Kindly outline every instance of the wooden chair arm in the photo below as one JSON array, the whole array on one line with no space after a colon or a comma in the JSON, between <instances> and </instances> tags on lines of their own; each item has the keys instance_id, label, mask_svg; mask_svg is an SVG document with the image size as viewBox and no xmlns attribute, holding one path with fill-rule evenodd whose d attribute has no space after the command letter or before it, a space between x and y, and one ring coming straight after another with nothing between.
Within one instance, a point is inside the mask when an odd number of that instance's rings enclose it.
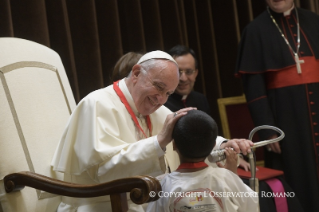
<instances>
[{"instance_id":1,"label":"wooden chair arm","mask_svg":"<svg viewBox=\"0 0 319 212\"><path fill-rule=\"evenodd\" d=\"M159 182L156 178L149 176L138 176L127 178L120 179L104 183L93 185L86 185L70 183L58 180L32 172L25 171L17 173L10 174L5 176L4 181L5 189L7 193L18 191L22 189L26 186L30 187L58 195L81 198L95 197L107 195L114 195L122 193L130 192L130 197L132 201L136 204L141 204L159 199L158 192L162 191L161 190L161 186ZM148 194L153 191L156 196L152 197Z\"/></svg>"}]
</instances>

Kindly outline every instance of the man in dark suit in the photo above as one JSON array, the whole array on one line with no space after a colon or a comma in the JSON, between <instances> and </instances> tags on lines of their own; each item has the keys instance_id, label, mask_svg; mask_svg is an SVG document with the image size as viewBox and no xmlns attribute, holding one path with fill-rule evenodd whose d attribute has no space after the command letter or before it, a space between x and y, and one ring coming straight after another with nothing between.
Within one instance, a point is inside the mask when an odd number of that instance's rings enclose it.
<instances>
[{"instance_id":1,"label":"man in dark suit","mask_svg":"<svg viewBox=\"0 0 319 212\"><path fill-rule=\"evenodd\" d=\"M203 111L210 115L210 108L206 97L202 94L193 90L194 85L198 74L198 64L195 52L190 48L181 45L177 45L172 48L168 52L175 60L178 64L179 67L180 77L178 86L175 91L168 99L168 100L164 105L174 112L182 108L189 107L195 107L199 110Z\"/></svg>"}]
</instances>

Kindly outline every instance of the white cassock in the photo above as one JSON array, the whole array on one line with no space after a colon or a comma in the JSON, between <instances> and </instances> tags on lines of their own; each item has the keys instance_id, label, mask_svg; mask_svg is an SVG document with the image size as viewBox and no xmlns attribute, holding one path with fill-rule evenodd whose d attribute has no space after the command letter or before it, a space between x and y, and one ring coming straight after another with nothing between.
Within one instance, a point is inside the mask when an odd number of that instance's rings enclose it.
<instances>
[{"instance_id":1,"label":"white cassock","mask_svg":"<svg viewBox=\"0 0 319 212\"><path fill-rule=\"evenodd\" d=\"M166 147L166 153L161 149L158 143L156 135L160 132L162 128L167 115L173 112L163 106L150 115L152 126L152 137L145 138L138 128L135 125L129 113L114 90L112 85L93 92L81 100L81 101L73 112L58 146L52 161L53 170L65 173L65 181L82 184L94 184L106 182L121 178L129 177L139 175L146 175L157 176L166 172L168 165L173 172L178 167L179 163L178 155L174 152L171 143ZM87 198L89 199L77 198L63 197L60 205L58 211L107 211L111 210L111 205L108 197ZM144 117L139 114L135 106L124 79L119 82L119 87L123 93L137 118L144 131L149 136L148 128ZM135 211L143 211L140 206L131 204ZM224 140L222 137L218 137L216 146Z\"/></svg>"},{"instance_id":2,"label":"white cassock","mask_svg":"<svg viewBox=\"0 0 319 212\"><path fill-rule=\"evenodd\" d=\"M246 185L243 182L237 175L227 169L210 166L202 170L194 172L183 173L177 172L173 172L162 177L161 182L163 193L160 194L161 198L154 202L149 203L146 212L171 212L178 211L182 212L193 211L231 212L257 212L259 207L258 200L258 194L252 190Z\"/></svg>"}]
</instances>

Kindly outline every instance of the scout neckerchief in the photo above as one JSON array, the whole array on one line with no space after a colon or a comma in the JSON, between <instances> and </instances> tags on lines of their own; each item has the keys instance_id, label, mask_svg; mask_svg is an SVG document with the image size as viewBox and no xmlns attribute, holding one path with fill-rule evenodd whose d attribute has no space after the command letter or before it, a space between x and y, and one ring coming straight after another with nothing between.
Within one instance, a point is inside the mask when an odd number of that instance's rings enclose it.
<instances>
[{"instance_id":1,"label":"scout neckerchief","mask_svg":"<svg viewBox=\"0 0 319 212\"><path fill-rule=\"evenodd\" d=\"M201 161L202 162L190 163L184 163L180 164L180 165L177 169L177 170L184 169L192 169L197 168L208 167L208 166L205 162Z\"/></svg>"},{"instance_id":2,"label":"scout neckerchief","mask_svg":"<svg viewBox=\"0 0 319 212\"><path fill-rule=\"evenodd\" d=\"M146 134L143 130L138 121L135 115L126 98L121 90L118 85L119 81L113 83L113 87L115 91L124 105L131 116L135 124L142 133L144 134L145 138L147 138ZM147 124L149 131L150 136L151 136L152 128L151 121L149 115L147 115L146 118Z\"/></svg>"}]
</instances>

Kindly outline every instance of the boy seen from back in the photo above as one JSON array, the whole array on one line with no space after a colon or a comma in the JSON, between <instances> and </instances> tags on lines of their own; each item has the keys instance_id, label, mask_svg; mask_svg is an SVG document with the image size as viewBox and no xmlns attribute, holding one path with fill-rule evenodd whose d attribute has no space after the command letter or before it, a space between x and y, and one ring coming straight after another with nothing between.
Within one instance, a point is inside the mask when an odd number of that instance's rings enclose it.
<instances>
[{"instance_id":1,"label":"boy seen from back","mask_svg":"<svg viewBox=\"0 0 319 212\"><path fill-rule=\"evenodd\" d=\"M166 212L203 211L219 212L224 211L230 212L234 211L253 212L258 211L258 194L245 185L239 177L235 174L237 169L237 154L231 149L225 149L226 161L225 168L212 167L207 165L204 161L211 152L215 145L215 141L218 134L218 129L214 120L204 112L197 110L192 110L178 120L173 131L173 148L178 153L181 163L178 169L170 174L166 174L161 180L162 192L158 201L149 203L146 211Z\"/></svg>"}]
</instances>

